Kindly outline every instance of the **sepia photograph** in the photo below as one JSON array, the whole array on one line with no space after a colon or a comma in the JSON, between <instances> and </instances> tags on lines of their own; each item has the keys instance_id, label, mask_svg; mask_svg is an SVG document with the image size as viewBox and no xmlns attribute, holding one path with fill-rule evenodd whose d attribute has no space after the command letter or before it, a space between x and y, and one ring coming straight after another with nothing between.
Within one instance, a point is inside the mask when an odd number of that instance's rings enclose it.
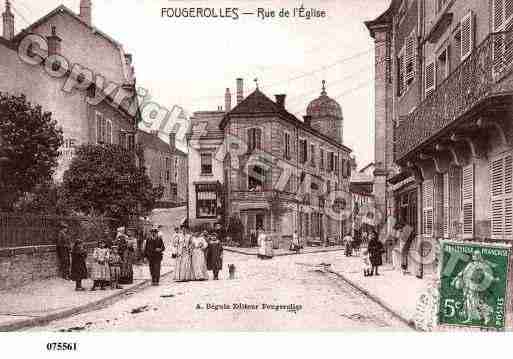
<instances>
[{"instance_id":1,"label":"sepia photograph","mask_svg":"<svg viewBox=\"0 0 513 359\"><path fill-rule=\"evenodd\" d=\"M512 0L0 0L1 25L0 38L0 342L7 342L11 331L23 336L51 334L74 340L46 340L41 352L78 351L83 334L222 332L237 333L326 333L364 333L362 345L392 332L413 335L460 333L475 336L513 331L513 16Z\"/></svg>"}]
</instances>

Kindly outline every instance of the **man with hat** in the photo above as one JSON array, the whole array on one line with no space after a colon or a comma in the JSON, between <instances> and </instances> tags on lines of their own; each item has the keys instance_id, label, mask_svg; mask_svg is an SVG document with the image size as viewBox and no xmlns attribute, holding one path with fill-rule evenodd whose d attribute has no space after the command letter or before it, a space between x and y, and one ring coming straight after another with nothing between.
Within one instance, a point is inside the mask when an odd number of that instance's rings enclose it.
<instances>
[{"instance_id":1,"label":"man with hat","mask_svg":"<svg viewBox=\"0 0 513 359\"><path fill-rule=\"evenodd\" d=\"M161 263L165 249L165 248L162 236L159 230L159 226L153 226L151 230L150 238L147 240L145 248L145 255L148 260L149 264L150 273L152 278L152 285L156 286L159 285L161 267Z\"/></svg>"}]
</instances>

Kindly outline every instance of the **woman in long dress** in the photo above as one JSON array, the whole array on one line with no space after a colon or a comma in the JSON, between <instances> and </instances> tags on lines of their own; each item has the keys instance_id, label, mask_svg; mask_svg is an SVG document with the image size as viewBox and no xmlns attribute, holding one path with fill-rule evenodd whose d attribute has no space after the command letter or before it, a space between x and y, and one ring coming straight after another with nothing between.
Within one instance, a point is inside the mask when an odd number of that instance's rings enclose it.
<instances>
[{"instance_id":1,"label":"woman in long dress","mask_svg":"<svg viewBox=\"0 0 513 359\"><path fill-rule=\"evenodd\" d=\"M259 245L258 254L258 258L263 259L269 259L273 257L272 242L272 238L268 237L268 236L263 230L259 230L258 233L258 247Z\"/></svg>"},{"instance_id":2,"label":"woman in long dress","mask_svg":"<svg viewBox=\"0 0 513 359\"><path fill-rule=\"evenodd\" d=\"M195 280L207 280L208 278L207 267L205 257L205 252L208 246L208 244L205 238L205 233L203 233L192 237L191 243L192 251L192 268Z\"/></svg>"},{"instance_id":3,"label":"woman in long dress","mask_svg":"<svg viewBox=\"0 0 513 359\"><path fill-rule=\"evenodd\" d=\"M187 230L183 230L176 238L176 253L177 255L175 265L175 269L174 280L182 282L183 281L189 281L194 279L192 268L192 258L191 237Z\"/></svg>"}]
</instances>

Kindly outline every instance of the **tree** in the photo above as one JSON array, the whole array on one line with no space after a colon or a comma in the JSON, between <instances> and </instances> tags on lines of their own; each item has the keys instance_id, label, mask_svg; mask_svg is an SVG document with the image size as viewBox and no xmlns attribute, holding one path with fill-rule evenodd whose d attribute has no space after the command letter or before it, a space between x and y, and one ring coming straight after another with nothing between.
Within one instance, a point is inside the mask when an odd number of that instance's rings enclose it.
<instances>
[{"instance_id":1,"label":"tree","mask_svg":"<svg viewBox=\"0 0 513 359\"><path fill-rule=\"evenodd\" d=\"M63 186L64 194L70 207L87 215L100 215L114 218L126 223L131 215L146 213L153 209L157 200L163 196L163 187L154 188L143 166L137 166L135 153L117 145L88 145L78 146L75 156L72 160L69 168L63 175Z\"/></svg>"},{"instance_id":2,"label":"tree","mask_svg":"<svg viewBox=\"0 0 513 359\"><path fill-rule=\"evenodd\" d=\"M58 127L50 112L43 112L41 106L29 103L24 95L14 97L0 92L0 159L0 210L12 210L14 204L21 196L30 191L37 185L50 180L58 163L59 149L63 143L62 130Z\"/></svg>"}]
</instances>

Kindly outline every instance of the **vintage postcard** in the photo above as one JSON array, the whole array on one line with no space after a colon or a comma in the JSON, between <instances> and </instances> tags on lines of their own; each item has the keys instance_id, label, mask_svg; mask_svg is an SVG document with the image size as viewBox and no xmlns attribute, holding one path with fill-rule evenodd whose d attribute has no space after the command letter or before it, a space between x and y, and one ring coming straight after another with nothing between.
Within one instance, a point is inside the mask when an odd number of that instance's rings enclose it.
<instances>
[{"instance_id":1,"label":"vintage postcard","mask_svg":"<svg viewBox=\"0 0 513 359\"><path fill-rule=\"evenodd\" d=\"M55 333L226 331L237 332L342 331L391 332L501 332L513 330L513 270L513 1L507 0L41 0L0 0L0 332ZM77 351L77 342L48 342L46 351Z\"/></svg>"}]
</instances>

